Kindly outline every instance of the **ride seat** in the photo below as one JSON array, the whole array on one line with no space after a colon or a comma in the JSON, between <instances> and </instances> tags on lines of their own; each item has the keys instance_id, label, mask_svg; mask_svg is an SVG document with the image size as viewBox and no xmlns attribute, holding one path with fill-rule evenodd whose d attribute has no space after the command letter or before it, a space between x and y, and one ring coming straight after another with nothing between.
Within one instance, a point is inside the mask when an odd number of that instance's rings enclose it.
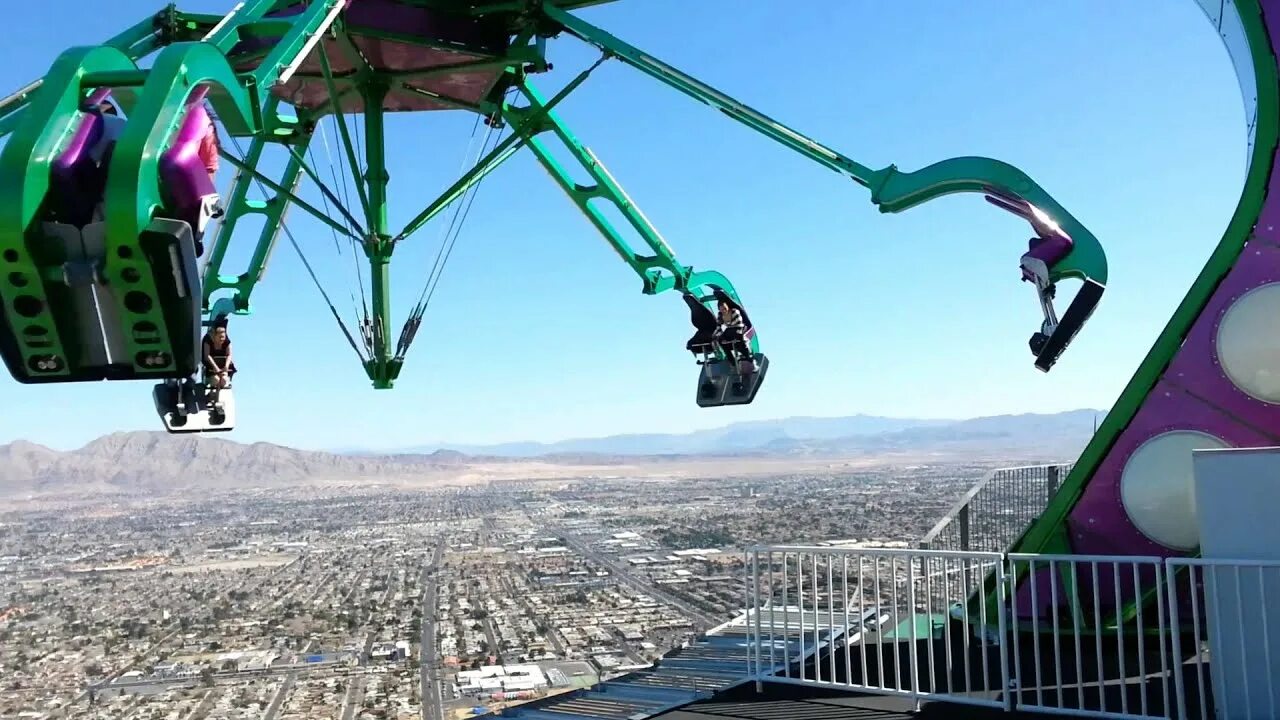
<instances>
[{"instance_id":1,"label":"ride seat","mask_svg":"<svg viewBox=\"0 0 1280 720\"><path fill-rule=\"evenodd\" d=\"M756 331L745 308L720 288L716 286L712 286L713 294L717 301L724 302L739 311L743 321L742 342L745 346L755 337Z\"/></svg>"},{"instance_id":2,"label":"ride seat","mask_svg":"<svg viewBox=\"0 0 1280 720\"><path fill-rule=\"evenodd\" d=\"M1022 276L1024 280L1035 282L1037 271L1043 272L1047 279L1047 271L1068 255L1073 245L1072 241L1064 235L1058 234L1051 234L1046 237L1035 236L1029 240L1029 249L1021 258Z\"/></svg>"},{"instance_id":3,"label":"ride seat","mask_svg":"<svg viewBox=\"0 0 1280 720\"><path fill-rule=\"evenodd\" d=\"M203 334L202 319L202 294L197 255L197 246L191 226L184 221L172 218L156 217L139 237L139 243L153 270L160 305L163 309L173 349L177 377L193 377L200 371L200 342Z\"/></svg>"},{"instance_id":4,"label":"ride seat","mask_svg":"<svg viewBox=\"0 0 1280 720\"><path fill-rule=\"evenodd\" d=\"M96 109L84 115L66 147L52 162L50 175L52 216L55 221L81 228L92 220L94 209L101 200L104 187L105 169L94 162L91 151L103 135L105 123L101 114Z\"/></svg>"},{"instance_id":5,"label":"ride seat","mask_svg":"<svg viewBox=\"0 0 1280 720\"><path fill-rule=\"evenodd\" d=\"M695 355L708 355L712 351L714 334L718 326L717 318L708 308L691 295L685 294L682 297L690 309L691 321L695 328L695 333L686 344L686 348Z\"/></svg>"},{"instance_id":6,"label":"ride seat","mask_svg":"<svg viewBox=\"0 0 1280 720\"><path fill-rule=\"evenodd\" d=\"M185 222L191 227L199 255L202 248L201 240L208 222L212 218L219 199L216 189L199 155L199 147L211 121L202 103L192 103L179 129L170 148L161 155L159 162L159 173L162 187L169 205L166 215Z\"/></svg>"}]
</instances>

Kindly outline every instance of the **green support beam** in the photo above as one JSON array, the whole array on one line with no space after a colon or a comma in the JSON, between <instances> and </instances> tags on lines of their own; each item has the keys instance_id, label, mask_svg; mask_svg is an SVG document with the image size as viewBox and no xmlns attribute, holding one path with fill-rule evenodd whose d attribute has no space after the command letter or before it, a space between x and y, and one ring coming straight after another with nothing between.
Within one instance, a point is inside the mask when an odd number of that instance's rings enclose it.
<instances>
[{"instance_id":1,"label":"green support beam","mask_svg":"<svg viewBox=\"0 0 1280 720\"><path fill-rule=\"evenodd\" d=\"M275 244L284 225L288 207L297 200L296 191L305 166L302 159L314 135L300 132L289 147L294 151L279 181L270 181L276 192L263 200L250 200L247 193L259 174L241 169L235 177L217 235L211 249L203 280L203 307L208 315L213 316L224 313L247 314L251 312L250 298L258 282L262 279ZM223 273L222 266L240 220L248 215L262 215L263 225L256 241L251 259L243 272L233 275ZM253 140L246 154L245 165L250 168L256 167L267 144L264 135ZM233 290L233 295L214 300L214 296L225 290Z\"/></svg>"},{"instance_id":2,"label":"green support beam","mask_svg":"<svg viewBox=\"0 0 1280 720\"><path fill-rule=\"evenodd\" d=\"M561 122L556 112L547 109L542 96L526 82L516 86L528 103L526 107L504 106L504 117L525 139L537 158L570 198L602 234L621 258L643 279L643 293L654 294L673 287L683 290L691 269L680 263L658 231L639 210L594 155L578 141L569 128ZM600 202L612 205L620 212L645 243L653 254L639 254L592 202ZM543 138L543 133L550 133L592 179L595 184L585 187L577 185L568 170L560 164ZM539 113L540 118L530 122L525 118Z\"/></svg>"},{"instance_id":3,"label":"green support beam","mask_svg":"<svg viewBox=\"0 0 1280 720\"><path fill-rule=\"evenodd\" d=\"M719 110L738 121L793 150L831 169L846 175L865 186L869 186L875 172L870 168L860 164L788 127L692 76L657 59L600 28L584 21L563 9L553 0L549 0L543 4L543 11L549 19L573 35L632 67L693 98Z\"/></svg>"},{"instance_id":4,"label":"green support beam","mask_svg":"<svg viewBox=\"0 0 1280 720\"><path fill-rule=\"evenodd\" d=\"M463 195L470 188L478 183L520 149L524 142L522 137L513 134L502 141L492 150L430 204L417 216L407 224L403 230L395 236L394 241L398 242L410 236Z\"/></svg>"},{"instance_id":5,"label":"green support beam","mask_svg":"<svg viewBox=\"0 0 1280 720\"><path fill-rule=\"evenodd\" d=\"M333 23L341 9L346 6L346 0L313 0L302 13L277 22L284 23L285 32L276 42L266 58L252 74L257 87L265 92L279 81L288 80L287 76L302 62L309 50L315 47L324 31Z\"/></svg>"},{"instance_id":6,"label":"green support beam","mask_svg":"<svg viewBox=\"0 0 1280 720\"><path fill-rule=\"evenodd\" d=\"M395 359L394 342L391 333L391 313L389 263L395 246L388 226L387 189L389 178L385 163L384 114L382 104L389 87L382 78L372 78L361 90L365 106L365 132L366 168L364 181L368 188L369 205L368 234L363 245L370 264L373 324L372 335L373 352L366 363L366 371L376 389L391 389L401 367L401 361Z\"/></svg>"},{"instance_id":7,"label":"green support beam","mask_svg":"<svg viewBox=\"0 0 1280 720\"><path fill-rule=\"evenodd\" d=\"M591 151L582 144L535 89L526 82L521 82L517 88L528 104L522 107L504 104L503 117L526 142L549 174L616 252L641 279L643 294L657 294L672 289L691 294L703 303L714 303L710 286L719 287L736 300L740 300L732 283L721 273L714 271L695 271L677 260L673 252L657 230ZM595 202L606 203L615 207L644 242L652 254L639 254L600 211ZM558 142L593 180L595 184L585 187L575 183L570 173L552 154L549 142ZM759 353L759 340L757 335L751 341L752 353Z\"/></svg>"},{"instance_id":8,"label":"green support beam","mask_svg":"<svg viewBox=\"0 0 1280 720\"><path fill-rule=\"evenodd\" d=\"M519 149L524 143L528 134L523 129L532 129L558 104L585 81L599 65L599 60L577 76L548 101L523 118L512 134L505 138L441 195L410 221L402 231L396 235L396 242L411 235L464 194L468 189L480 181ZM495 122L497 118L490 118L489 122Z\"/></svg>"},{"instance_id":9,"label":"green support beam","mask_svg":"<svg viewBox=\"0 0 1280 720\"><path fill-rule=\"evenodd\" d=\"M345 119L345 115L341 111L340 104L335 102L333 108L333 114L339 129L340 137L353 174L357 174L357 169L361 167ZM342 97L336 87L327 53L323 45L318 55L330 97L337 98ZM366 228L374 227L368 192L360 177L356 177L356 186L362 209L366 217Z\"/></svg>"},{"instance_id":10,"label":"green support beam","mask_svg":"<svg viewBox=\"0 0 1280 720\"><path fill-rule=\"evenodd\" d=\"M330 217L324 212L298 197L290 186L276 181L256 169L253 163L239 158L224 150L219 156L228 161L240 171L249 175L273 192L279 193L287 197L289 201L305 211L324 224L343 234L349 234L349 230L342 224Z\"/></svg>"},{"instance_id":11,"label":"green support beam","mask_svg":"<svg viewBox=\"0 0 1280 720\"><path fill-rule=\"evenodd\" d=\"M1105 254L1095 236L1023 172L1006 163L982 157L957 158L940 162L917 171L904 173L894 166L873 170L773 119L736 99L568 12L556 0L545 0L542 10L549 20L572 35L690 97L721 111L726 115L818 164L845 175L872 191L872 200L883 212L897 213L936 198L958 192L984 192L988 186L1015 193L1044 211L1070 235L1074 243L1072 253L1050 270L1050 279L1055 281L1067 278L1088 278L1105 285L1107 274Z\"/></svg>"}]
</instances>

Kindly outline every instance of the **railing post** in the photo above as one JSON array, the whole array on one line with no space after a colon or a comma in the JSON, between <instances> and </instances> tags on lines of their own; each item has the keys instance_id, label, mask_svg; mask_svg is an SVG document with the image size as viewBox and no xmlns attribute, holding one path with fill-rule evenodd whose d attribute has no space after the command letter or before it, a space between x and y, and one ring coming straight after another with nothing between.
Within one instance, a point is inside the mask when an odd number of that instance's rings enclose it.
<instances>
[{"instance_id":1,"label":"railing post","mask_svg":"<svg viewBox=\"0 0 1280 720\"><path fill-rule=\"evenodd\" d=\"M966 552L970 551L970 504L967 503L960 508L957 518L959 523L960 543L960 550Z\"/></svg>"},{"instance_id":2,"label":"railing post","mask_svg":"<svg viewBox=\"0 0 1280 720\"><path fill-rule=\"evenodd\" d=\"M759 551L758 547L752 549L752 565L751 569L752 577L754 639L752 645L751 657L754 661L754 669L755 684L757 693L763 692L763 675L761 659L761 653L762 635L760 621L760 613L761 609L760 594ZM770 594L772 589L770 584Z\"/></svg>"},{"instance_id":3,"label":"railing post","mask_svg":"<svg viewBox=\"0 0 1280 720\"><path fill-rule=\"evenodd\" d=\"M752 675L753 669L752 656L754 643L756 639L752 636L751 611L753 600L751 588L752 575L750 561L750 550L744 547L742 558L744 587L743 610L744 633L747 639L746 674L749 679Z\"/></svg>"}]
</instances>

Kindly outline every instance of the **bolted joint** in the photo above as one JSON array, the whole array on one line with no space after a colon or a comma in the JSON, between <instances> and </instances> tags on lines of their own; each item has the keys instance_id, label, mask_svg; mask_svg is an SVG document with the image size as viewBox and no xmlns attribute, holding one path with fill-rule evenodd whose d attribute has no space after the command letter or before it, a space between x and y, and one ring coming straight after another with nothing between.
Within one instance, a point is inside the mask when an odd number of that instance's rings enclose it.
<instances>
[{"instance_id":1,"label":"bolted joint","mask_svg":"<svg viewBox=\"0 0 1280 720\"><path fill-rule=\"evenodd\" d=\"M363 177L367 185L373 185L376 183L384 186L389 184L390 176L388 171L383 167L380 172L375 172L373 168L368 169Z\"/></svg>"},{"instance_id":2,"label":"bolted joint","mask_svg":"<svg viewBox=\"0 0 1280 720\"><path fill-rule=\"evenodd\" d=\"M388 235L380 235L372 234L366 236L361 244L364 249L367 257L372 262L381 263L385 263L389 262L394 251L395 243L392 237Z\"/></svg>"}]
</instances>

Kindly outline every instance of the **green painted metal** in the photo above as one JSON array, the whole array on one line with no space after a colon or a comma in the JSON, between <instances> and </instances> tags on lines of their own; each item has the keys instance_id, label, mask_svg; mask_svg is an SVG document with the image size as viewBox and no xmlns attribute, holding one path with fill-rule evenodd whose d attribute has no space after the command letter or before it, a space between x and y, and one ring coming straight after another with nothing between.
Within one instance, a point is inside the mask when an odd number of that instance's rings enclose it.
<instances>
[{"instance_id":1,"label":"green painted metal","mask_svg":"<svg viewBox=\"0 0 1280 720\"><path fill-rule=\"evenodd\" d=\"M368 187L369 205L369 231L364 243L364 249L370 264L370 270L373 317L372 339L373 353L364 366L375 389L391 389L402 365L402 360L396 359L390 326L391 312L389 266L394 245L388 224L387 187L390 179L385 163L384 113L381 105L389 88L384 80L373 78L361 85L365 109L365 132L366 167L364 180Z\"/></svg>"},{"instance_id":2,"label":"green painted metal","mask_svg":"<svg viewBox=\"0 0 1280 720\"><path fill-rule=\"evenodd\" d=\"M79 108L85 97L80 80L90 72L131 69L135 63L121 50L108 46L69 48L54 63L41 88L33 96L0 154L0 207L0 293L25 374L17 379L26 381L71 376L79 366L80 348L63 340L80 320L50 303L52 292L61 281L61 259L39 250L48 246L36 220L49 191L51 165L73 132L81 115ZM55 366L52 370L38 371L37 364L51 358Z\"/></svg>"},{"instance_id":3,"label":"green painted metal","mask_svg":"<svg viewBox=\"0 0 1280 720\"><path fill-rule=\"evenodd\" d=\"M335 11L346 4L346 0L313 0L301 14L284 19L270 21L273 25L285 30L283 36L277 41L265 59L253 73L254 85L265 90L275 85L287 68L300 61L305 49L313 47L319 33L333 20Z\"/></svg>"},{"instance_id":4,"label":"green painted metal","mask_svg":"<svg viewBox=\"0 0 1280 720\"><path fill-rule=\"evenodd\" d=\"M397 242L410 236L458 199L464 195L466 191L477 184L521 148L525 139L516 133L504 139L436 199L434 200L399 233L394 237Z\"/></svg>"},{"instance_id":5,"label":"green painted metal","mask_svg":"<svg viewBox=\"0 0 1280 720\"><path fill-rule=\"evenodd\" d=\"M355 169L361 167L356 155L356 150L351 138L343 113L337 111L334 116L340 132L341 140L353 173ZM372 212L369 199L369 195L362 178L356 178L356 186L362 209L366 217L367 227L373 227ZM338 98L339 94L334 81L330 64L326 52L321 51L318 55L323 70L326 83L331 98Z\"/></svg>"},{"instance_id":6,"label":"green painted metal","mask_svg":"<svg viewBox=\"0 0 1280 720\"><path fill-rule=\"evenodd\" d=\"M1107 282L1108 268L1105 252L1097 238L1085 226L1024 172L1006 162L984 157L960 157L942 161L911 172L901 172L894 166L875 172L872 187L872 200L883 213L898 213L947 195L962 193L986 193L989 187L1014 193L1045 213L1073 240L1073 247L1070 253L1050 269L1049 278L1055 282L1068 278L1089 279L1101 284Z\"/></svg>"},{"instance_id":7,"label":"green painted metal","mask_svg":"<svg viewBox=\"0 0 1280 720\"><path fill-rule=\"evenodd\" d=\"M107 255L104 273L110 282L130 291L119 294L121 316L134 330L125 334L130 362L138 374L168 376L175 370L172 360L175 350L166 328L164 309L157 295L153 273L139 244L139 237L163 203L158 170L159 153L185 116L186 101L194 88L205 82L222 90L209 98L224 123L234 118L248 127L260 116L224 55L211 45L200 43L182 43L168 46L157 56L135 107L119 139L111 161L105 198L107 239ZM164 352L171 361L157 368L143 365L140 358L147 352ZM150 326L155 329L147 333L138 328Z\"/></svg>"},{"instance_id":8,"label":"green painted metal","mask_svg":"<svg viewBox=\"0 0 1280 720\"><path fill-rule=\"evenodd\" d=\"M523 145L527 134L521 128L530 129L559 103L584 82L599 65L598 61L583 71L548 101L524 117L516 131L501 141L468 171L408 223L402 231L395 236L397 241L410 236L500 165ZM487 120L494 123L498 118L492 117ZM500 111L494 115L502 115Z\"/></svg>"},{"instance_id":9,"label":"green painted metal","mask_svg":"<svg viewBox=\"0 0 1280 720\"><path fill-rule=\"evenodd\" d=\"M1050 270L1050 279L1088 278L1105 285L1107 274L1105 253L1095 236L1023 172L1004 162L982 157L965 157L946 160L912 172L901 172L895 166L874 170L812 139L711 86L563 10L553 2L545 2L542 10L550 20L574 36L671 87L718 110L748 127L822 165L847 176L872 191L872 200L882 212L897 213L941 196L962 192L984 193L987 186L1015 193L1045 212L1069 234L1074 243L1071 252Z\"/></svg>"},{"instance_id":10,"label":"green painted metal","mask_svg":"<svg viewBox=\"0 0 1280 720\"><path fill-rule=\"evenodd\" d=\"M216 316L222 313L244 315L251 313L250 297L265 271L266 265L283 226L291 201L303 205L318 215L324 214L296 198L296 190L305 166L303 158L313 134L299 130L289 141L288 147L294 151L279 180L265 178L264 184L276 191L264 200L250 200L248 194L259 172L255 169L267 144L267 136L256 136L247 151L244 165L253 171L243 170L237 174L226 203L225 213L211 248L203 279L203 307L209 315ZM263 215L263 225L255 244L253 253L245 271L235 275L223 274L222 266L240 220L247 215ZM233 295L215 300L215 296L225 290L233 290ZM276 100L268 109L270 116L275 110Z\"/></svg>"},{"instance_id":11,"label":"green painted metal","mask_svg":"<svg viewBox=\"0 0 1280 720\"><path fill-rule=\"evenodd\" d=\"M257 170L253 164L224 151L219 155L238 169L269 189L286 197L289 201L305 211L321 222L338 231L345 234L349 231L344 225L313 205L299 198L289 185L277 181Z\"/></svg>"},{"instance_id":12,"label":"green painted metal","mask_svg":"<svg viewBox=\"0 0 1280 720\"><path fill-rule=\"evenodd\" d=\"M239 41L241 29L257 21L273 9L274 0L247 0L233 10L227 21L218 28L216 33L202 40L212 45L223 53L227 53Z\"/></svg>"},{"instance_id":13,"label":"green painted metal","mask_svg":"<svg viewBox=\"0 0 1280 720\"><path fill-rule=\"evenodd\" d=\"M665 240L590 150L583 146L536 89L523 80L516 87L528 104L522 107L504 104L503 117L525 141L554 180L603 236L615 251L642 280L642 293L650 295L673 289L692 294L705 304L714 302L709 285L716 285L736 300L740 299L732 283L721 273L714 271L697 272L679 262ZM596 202L606 203L616 208L653 254L639 254L602 213ZM585 187L577 184L570 173L552 154L547 134L561 145L595 183ZM752 353L759 353L759 333L751 341Z\"/></svg>"},{"instance_id":14,"label":"green painted metal","mask_svg":"<svg viewBox=\"0 0 1280 720\"><path fill-rule=\"evenodd\" d=\"M462 15L483 16L507 23L513 40L506 52L420 70L384 71L372 67L353 41L339 9L343 0L313 0L298 14L274 19L267 14L294 4L293 0L248 0L226 16L180 12L171 6L112 40L118 62L90 65L88 81L110 84L130 119L113 156L106 200L109 252L106 273L112 284L128 283L151 302L146 312L123 308L126 323L150 322L161 329L160 337L146 338L149 350L169 347L151 275L139 251L138 236L162 204L157 172L157 157L180 122L186 100L195 86L205 85L226 134L249 138L249 153L242 159L224 150L222 156L239 169L206 267L202 296L204 312L246 314L291 204L360 243L369 263L373 313L365 318L367 357L361 357L374 388L391 388L402 369L403 352L392 345L389 268L395 245L427 223L525 145L616 252L641 279L645 295L675 290L713 306L712 285L738 299L733 283L716 270L695 270L679 261L665 240L591 151L581 143L553 110L605 59L616 58L868 188L881 212L898 212L953 192L985 192L991 187L1020 196L1053 217L1076 242L1071 255L1052 270L1053 278L1084 277L1105 283L1107 262L1095 238L1025 174L1006 164L984 158L956 158L908 173L891 166L876 171L844 156L569 13L612 0L417 0L413 2ZM423 93L448 106L482 114L511 126L513 133L396 234L389 230L383 101L389 93ZM546 39L563 29L601 49L604 56L548 100L531 86L526 76L551 69L545 58ZM334 114L345 157L354 177L361 208L346 209L305 158L317 121ZM451 71L500 68L507 72L492 93L479 103L407 86L407 81ZM272 86L294 74L304 56L319 58L320 71L295 76L323 80L331 98L322 107L285 114ZM223 270L227 252L243 218L257 213L266 220L246 269L238 274ZM357 92L364 104L363 158L338 99ZM0 123L15 122L43 94L28 92L0 102ZM295 191L304 176L317 184L338 218L301 199ZM328 34L355 69L338 80L319 36ZM283 171L271 176L260 170L267 146L287 148L290 156ZM423 41L392 32L359 30L361 34L442 49L457 48L447 41ZM633 247L604 214L612 206L644 245ZM76 114L69 105L59 127L45 124L34 130L62 138ZM271 39L267 48L229 54L243 39ZM132 61L165 45L149 69L139 71ZM254 183L269 188L267 200L250 200L247 192ZM67 96L71 104L89 88L84 77ZM48 171L24 162L20 169L29 178ZM571 178L580 170L592 179L588 187L577 186ZM516 103L502 99L508 88L518 91ZM558 150L567 155L572 171L557 160ZM48 184L42 186L32 186L42 203ZM135 338L129 349L135 357L140 347ZM759 353L759 335L750 342ZM255 62L254 70L234 72Z\"/></svg>"}]
</instances>

